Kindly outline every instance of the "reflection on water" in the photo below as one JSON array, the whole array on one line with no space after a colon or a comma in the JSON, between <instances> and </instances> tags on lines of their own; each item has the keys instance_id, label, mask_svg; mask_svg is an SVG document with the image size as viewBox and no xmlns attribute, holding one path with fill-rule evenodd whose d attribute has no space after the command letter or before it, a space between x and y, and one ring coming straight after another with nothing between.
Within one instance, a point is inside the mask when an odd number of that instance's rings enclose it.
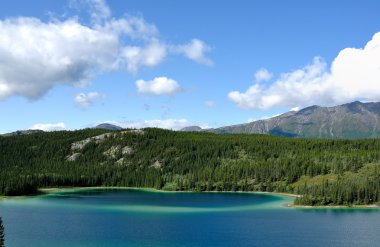
<instances>
[{"instance_id":1,"label":"reflection on water","mask_svg":"<svg viewBox=\"0 0 380 247\"><path fill-rule=\"evenodd\" d=\"M322 208L297 208L297 210L304 213L315 214L339 215L343 215L345 214L349 215L358 214L379 214L380 210L379 208L359 208L361 207L356 208L344 207L338 208L340 207L333 208L335 207L327 208L329 207L325 208L320 207Z\"/></svg>"},{"instance_id":2,"label":"reflection on water","mask_svg":"<svg viewBox=\"0 0 380 247\"><path fill-rule=\"evenodd\" d=\"M44 200L51 204L65 205L65 207L76 206L86 207L89 210L93 209L112 210L147 213L191 213L241 211L246 210L276 208L282 203L291 202L291 198L282 197L265 194L255 194L255 196L249 193L232 193L224 192L216 193L210 192L206 193L182 192L176 193L144 190L96 189L83 189L81 190L71 190L53 193L43 197L39 198L39 201Z\"/></svg>"},{"instance_id":3,"label":"reflection on water","mask_svg":"<svg viewBox=\"0 0 380 247\"><path fill-rule=\"evenodd\" d=\"M129 246L186 247L195 246L199 247L214 246L224 247L235 246L308 246L314 247L327 246L377 246L380 241L380 210L334 209L298 209L282 207L282 204L291 202L293 198L263 194L237 193L168 193L148 191L119 190L75 190L56 192L46 195L28 198L0 200L0 209L7 228L7 247L67 247L116 247Z\"/></svg>"},{"instance_id":4,"label":"reflection on water","mask_svg":"<svg viewBox=\"0 0 380 247\"><path fill-rule=\"evenodd\" d=\"M4 229L2 218L0 215L0 247L4 247L5 246L5 242Z\"/></svg>"}]
</instances>

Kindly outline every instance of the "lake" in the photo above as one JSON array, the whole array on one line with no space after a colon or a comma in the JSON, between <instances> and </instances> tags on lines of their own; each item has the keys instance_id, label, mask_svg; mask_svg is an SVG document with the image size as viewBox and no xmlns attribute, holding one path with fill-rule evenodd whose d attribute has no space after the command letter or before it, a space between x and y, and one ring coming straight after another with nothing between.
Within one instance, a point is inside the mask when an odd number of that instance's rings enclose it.
<instances>
[{"instance_id":1,"label":"lake","mask_svg":"<svg viewBox=\"0 0 380 247\"><path fill-rule=\"evenodd\" d=\"M151 246L164 247L243 246L377 246L380 242L380 209L298 209L281 206L292 201L289 197L266 194L240 193L170 193L128 189L82 189L58 191L45 195L33 197L6 199L0 200L0 214L4 221L6 243L7 247L80 247Z\"/></svg>"}]
</instances>

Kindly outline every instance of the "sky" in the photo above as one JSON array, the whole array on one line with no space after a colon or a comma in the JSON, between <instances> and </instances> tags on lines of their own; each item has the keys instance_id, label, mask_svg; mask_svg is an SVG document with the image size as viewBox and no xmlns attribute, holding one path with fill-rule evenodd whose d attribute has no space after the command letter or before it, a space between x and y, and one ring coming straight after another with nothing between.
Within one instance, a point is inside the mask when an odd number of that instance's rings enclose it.
<instances>
[{"instance_id":1,"label":"sky","mask_svg":"<svg viewBox=\"0 0 380 247\"><path fill-rule=\"evenodd\" d=\"M356 101L380 101L380 1L374 0L347 1L257 0L207 0L178 1L172 0L86 0L36 1L15 0L0 2L0 134L25 129L59 130L87 128L106 121L124 127L156 127L176 129L192 125L198 125L205 128L244 123L273 116L312 105L331 106Z\"/></svg>"}]
</instances>

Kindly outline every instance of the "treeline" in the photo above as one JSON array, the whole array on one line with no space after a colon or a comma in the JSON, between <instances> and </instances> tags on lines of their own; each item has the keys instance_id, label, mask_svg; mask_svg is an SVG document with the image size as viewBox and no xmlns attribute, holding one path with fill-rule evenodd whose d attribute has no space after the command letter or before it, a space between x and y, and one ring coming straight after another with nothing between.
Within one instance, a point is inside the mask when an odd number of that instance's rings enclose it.
<instances>
[{"instance_id":1,"label":"treeline","mask_svg":"<svg viewBox=\"0 0 380 247\"><path fill-rule=\"evenodd\" d=\"M295 192L304 195L301 197L296 199L296 204L313 205L340 205L363 204L373 204L379 202L380 188L380 171L378 165L368 164L363 167L356 173L349 171L342 174L323 176L319 176L312 178L302 178L297 182L298 186Z\"/></svg>"},{"instance_id":2,"label":"treeline","mask_svg":"<svg viewBox=\"0 0 380 247\"><path fill-rule=\"evenodd\" d=\"M295 203L311 205L364 204L379 202L380 172L378 168L380 156L380 139L358 140L338 140L298 139L260 135L218 135L209 133L179 132L150 128L142 131L129 130L112 132L103 130L90 129L77 131L64 131L5 137L0 137L0 193L4 195L14 195L36 193L37 188L59 186L120 186L149 187L168 190L225 191L273 191L302 194ZM71 144L109 132L105 139L91 139L79 150L73 149Z\"/></svg>"}]
</instances>

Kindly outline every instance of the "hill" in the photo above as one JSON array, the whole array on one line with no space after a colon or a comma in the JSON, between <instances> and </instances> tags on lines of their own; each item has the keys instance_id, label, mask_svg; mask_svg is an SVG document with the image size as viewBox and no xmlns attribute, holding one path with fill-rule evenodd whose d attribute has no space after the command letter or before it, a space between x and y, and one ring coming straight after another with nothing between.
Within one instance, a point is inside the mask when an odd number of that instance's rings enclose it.
<instances>
[{"instance_id":1,"label":"hill","mask_svg":"<svg viewBox=\"0 0 380 247\"><path fill-rule=\"evenodd\" d=\"M37 188L64 186L116 186L147 187L167 190L190 191L271 191L293 193L302 195L296 202L301 204L314 205L368 204L378 202L380 198L380 178L379 161L380 139L356 140L325 140L279 137L263 135L219 135L202 132L182 132L148 128L149 129L112 131L101 129L89 129L73 131L39 132L26 135L0 136L0 195L19 195L36 193Z\"/></svg>"}]
</instances>

